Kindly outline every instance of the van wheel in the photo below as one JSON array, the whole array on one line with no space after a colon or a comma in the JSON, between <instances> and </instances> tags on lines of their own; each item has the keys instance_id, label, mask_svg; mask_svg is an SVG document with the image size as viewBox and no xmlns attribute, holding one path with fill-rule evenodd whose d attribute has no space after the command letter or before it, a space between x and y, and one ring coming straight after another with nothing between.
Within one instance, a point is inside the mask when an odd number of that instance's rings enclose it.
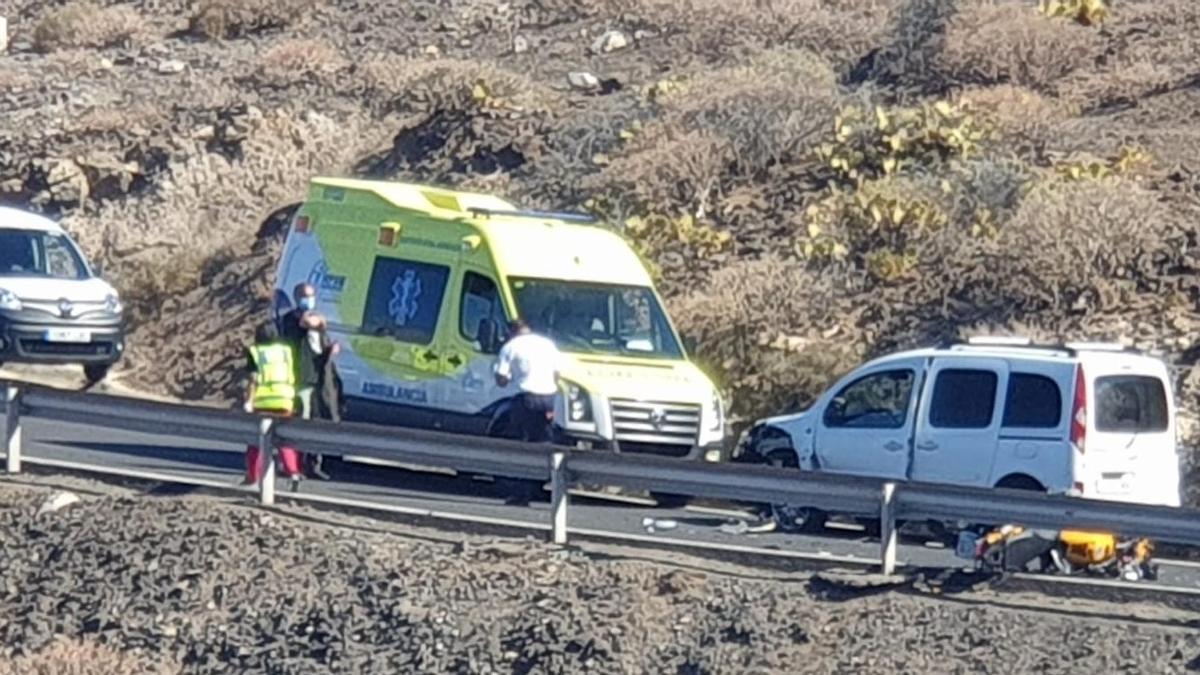
<instances>
[{"instance_id":1,"label":"van wheel","mask_svg":"<svg viewBox=\"0 0 1200 675\"><path fill-rule=\"evenodd\" d=\"M782 503L769 503L766 510L780 531L792 533L813 533L822 531L828 519L828 515L822 510L807 506ZM798 464L793 452L775 451L766 458L766 463L771 466L781 468L796 468Z\"/></svg>"},{"instance_id":2,"label":"van wheel","mask_svg":"<svg viewBox=\"0 0 1200 675\"><path fill-rule=\"evenodd\" d=\"M111 367L109 364L89 364L83 366L86 383L90 386L94 385L104 380L107 376Z\"/></svg>"},{"instance_id":3,"label":"van wheel","mask_svg":"<svg viewBox=\"0 0 1200 675\"><path fill-rule=\"evenodd\" d=\"M687 506L690 500L690 496L650 491L649 496L656 501L658 508L667 509L681 509Z\"/></svg>"},{"instance_id":4,"label":"van wheel","mask_svg":"<svg viewBox=\"0 0 1200 675\"><path fill-rule=\"evenodd\" d=\"M994 486L999 488L1032 491L1037 492L1046 492L1045 487L1037 480L1027 475L1021 474L1013 474L1005 477Z\"/></svg>"}]
</instances>

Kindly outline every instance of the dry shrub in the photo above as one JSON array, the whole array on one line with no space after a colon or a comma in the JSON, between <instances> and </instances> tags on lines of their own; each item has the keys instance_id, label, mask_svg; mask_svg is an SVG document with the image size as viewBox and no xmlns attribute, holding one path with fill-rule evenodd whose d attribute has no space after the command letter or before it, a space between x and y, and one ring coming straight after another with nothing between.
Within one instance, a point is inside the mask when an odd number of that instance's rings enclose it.
<instances>
[{"instance_id":1,"label":"dry shrub","mask_svg":"<svg viewBox=\"0 0 1200 675\"><path fill-rule=\"evenodd\" d=\"M1062 126L1068 115L1064 105L1058 101L1020 86L1004 84L985 88L967 90L959 97L994 133L990 149L995 152L1029 158L1039 162L1044 160L1048 149L1057 146Z\"/></svg>"},{"instance_id":2,"label":"dry shrub","mask_svg":"<svg viewBox=\"0 0 1200 675\"><path fill-rule=\"evenodd\" d=\"M118 5L104 7L89 1L85 0L71 3L47 13L35 27L33 35L34 46L41 51L47 52L67 48L102 48L116 45L132 40L146 32L147 26L142 16L132 6Z\"/></svg>"},{"instance_id":3,"label":"dry shrub","mask_svg":"<svg viewBox=\"0 0 1200 675\"><path fill-rule=\"evenodd\" d=\"M890 6L896 4L894 0L845 0L838 2L823 0L610 0L604 10L605 14L633 26L642 26L665 34L673 44L681 44L691 52L710 55L734 53L748 48L801 48L814 51L839 66L847 65L865 54L882 36Z\"/></svg>"},{"instance_id":4,"label":"dry shrub","mask_svg":"<svg viewBox=\"0 0 1200 675\"><path fill-rule=\"evenodd\" d=\"M305 17L320 0L200 0L191 20L192 31L212 39L238 38L261 31L286 27Z\"/></svg>"},{"instance_id":5,"label":"dry shrub","mask_svg":"<svg viewBox=\"0 0 1200 675\"><path fill-rule=\"evenodd\" d=\"M665 87L654 97L662 111L654 122L624 130L630 141L602 172L583 183L615 204L618 213L654 211L691 214L702 218L734 179L760 177L773 166L807 159L809 148L825 129L838 101L837 81L827 62L808 52L788 50L771 50L759 53L742 64L699 74L688 80Z\"/></svg>"},{"instance_id":6,"label":"dry shrub","mask_svg":"<svg viewBox=\"0 0 1200 675\"><path fill-rule=\"evenodd\" d=\"M733 159L745 173L755 173L782 160L794 158L808 150L820 133L824 132L838 101L837 79L828 62L811 52L791 50L769 50L755 55L743 63L698 75L675 90L669 90L660 97L665 110L664 118L684 129L706 129L725 136L731 144Z\"/></svg>"},{"instance_id":7,"label":"dry shrub","mask_svg":"<svg viewBox=\"0 0 1200 675\"><path fill-rule=\"evenodd\" d=\"M670 301L670 310L682 332L696 338L700 350L697 356L729 394L735 424L808 404L828 383L861 360L864 342L850 331L859 311L848 302L849 290L798 265L774 257L756 261L739 261L715 273L707 284Z\"/></svg>"},{"instance_id":8,"label":"dry shrub","mask_svg":"<svg viewBox=\"0 0 1200 675\"><path fill-rule=\"evenodd\" d=\"M1033 88L1044 88L1065 75L1095 60L1105 46L1103 40L1095 30L1040 15L1024 2L994 2L986 0L975 5L961 8L948 24L943 47L938 58L941 70L953 81L974 84L1012 83Z\"/></svg>"},{"instance_id":9,"label":"dry shrub","mask_svg":"<svg viewBox=\"0 0 1200 675\"><path fill-rule=\"evenodd\" d=\"M1057 319L1086 312L1119 313L1128 309L1139 288L1148 288L1175 264L1185 218L1137 183L1117 178L1073 182L1049 178L1032 187L994 237L977 237L956 228L921 249L921 281L903 289L910 302L943 307L952 299L976 318L987 316L996 321L1019 319L1031 320L1041 315Z\"/></svg>"},{"instance_id":10,"label":"dry shrub","mask_svg":"<svg viewBox=\"0 0 1200 675\"><path fill-rule=\"evenodd\" d=\"M884 45L863 62L859 77L873 79L883 84L939 94L946 87L936 66L937 55L942 48L947 23L958 9L958 0L904 0L893 7L888 20L888 35Z\"/></svg>"},{"instance_id":11,"label":"dry shrub","mask_svg":"<svg viewBox=\"0 0 1200 675\"><path fill-rule=\"evenodd\" d=\"M461 59L433 60L383 57L370 60L358 67L352 86L356 93L363 95L380 111L422 112L482 110L504 115L545 111L561 102L562 96L530 77L485 62Z\"/></svg>"},{"instance_id":12,"label":"dry shrub","mask_svg":"<svg viewBox=\"0 0 1200 675\"><path fill-rule=\"evenodd\" d=\"M74 639L59 638L32 653L13 658L6 662L0 662L0 675L112 675L116 674L163 675L182 672L178 664L167 664L163 658L153 658L143 653L126 651L122 652L93 639Z\"/></svg>"},{"instance_id":13,"label":"dry shrub","mask_svg":"<svg viewBox=\"0 0 1200 675\"><path fill-rule=\"evenodd\" d=\"M645 138L653 140L644 144L641 150L615 159L608 163L603 173L592 179L585 179L584 185L605 190L610 205L606 215L621 220L636 213L655 212L703 215L722 187L731 158L731 144L710 130L694 130L673 135L674 129L651 127Z\"/></svg>"},{"instance_id":14,"label":"dry shrub","mask_svg":"<svg viewBox=\"0 0 1200 675\"><path fill-rule=\"evenodd\" d=\"M139 129L144 130L153 128L166 121L166 116L160 108L150 103L141 102L119 107L99 107L91 109L72 119L70 123L73 133L102 135L128 132Z\"/></svg>"},{"instance_id":15,"label":"dry shrub","mask_svg":"<svg viewBox=\"0 0 1200 675\"><path fill-rule=\"evenodd\" d=\"M1152 94L1164 91L1180 83L1185 76L1176 65L1140 61L1126 64L1112 64L1100 70L1073 73L1055 84L1054 89L1060 99L1068 103L1073 108L1086 111L1102 109L1118 106L1135 106L1142 99Z\"/></svg>"},{"instance_id":16,"label":"dry shrub","mask_svg":"<svg viewBox=\"0 0 1200 675\"><path fill-rule=\"evenodd\" d=\"M280 86L284 86L308 79L314 76L318 77L333 73L345 67L346 61L334 46L325 39L289 39L273 46L262 55L257 66L257 73L262 80Z\"/></svg>"}]
</instances>

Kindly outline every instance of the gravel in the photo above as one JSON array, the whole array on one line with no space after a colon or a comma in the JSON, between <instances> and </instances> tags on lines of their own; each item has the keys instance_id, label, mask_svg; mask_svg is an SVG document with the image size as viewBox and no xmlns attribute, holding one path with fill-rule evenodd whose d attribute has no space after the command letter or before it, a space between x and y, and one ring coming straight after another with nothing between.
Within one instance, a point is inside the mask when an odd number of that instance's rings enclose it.
<instances>
[{"instance_id":1,"label":"gravel","mask_svg":"<svg viewBox=\"0 0 1200 675\"><path fill-rule=\"evenodd\" d=\"M1037 598L1021 603L973 595L933 597L882 587L838 587L820 578L708 564L673 555L669 559L557 549L536 540L474 536L432 537L419 530L383 531L312 523L312 519L199 497L89 496L59 511L35 515L52 491L0 485L0 663L45 665L49 659L96 659L97 648L143 664L135 672L224 672L313 673L406 672L505 673L594 672L598 673L863 672L950 673L1023 672L1181 672L1200 663L1200 637L1194 612L1157 613L1123 604L1081 604Z\"/></svg>"}]
</instances>

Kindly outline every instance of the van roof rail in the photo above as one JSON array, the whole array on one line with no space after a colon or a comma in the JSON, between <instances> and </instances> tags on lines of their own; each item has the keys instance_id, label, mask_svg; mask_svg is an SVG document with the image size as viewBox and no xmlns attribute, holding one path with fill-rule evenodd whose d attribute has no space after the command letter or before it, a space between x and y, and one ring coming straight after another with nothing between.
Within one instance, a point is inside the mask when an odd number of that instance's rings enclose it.
<instances>
[{"instance_id":1,"label":"van roof rail","mask_svg":"<svg viewBox=\"0 0 1200 675\"><path fill-rule=\"evenodd\" d=\"M983 336L969 339L965 342L958 340L952 340L944 344L943 348L955 350L996 348L1007 349L1023 349L1060 352L1073 357L1084 351L1104 351L1134 353L1143 353L1138 348L1115 342L1084 342L1080 341L1061 343L1035 343L1028 338L1016 337L993 337Z\"/></svg>"},{"instance_id":2,"label":"van roof rail","mask_svg":"<svg viewBox=\"0 0 1200 675\"><path fill-rule=\"evenodd\" d=\"M473 215L486 218L491 217L524 218L557 220L581 223L594 224L599 222L597 218L589 214L573 212L562 212L531 210L499 210L476 207L469 207L468 211Z\"/></svg>"}]
</instances>

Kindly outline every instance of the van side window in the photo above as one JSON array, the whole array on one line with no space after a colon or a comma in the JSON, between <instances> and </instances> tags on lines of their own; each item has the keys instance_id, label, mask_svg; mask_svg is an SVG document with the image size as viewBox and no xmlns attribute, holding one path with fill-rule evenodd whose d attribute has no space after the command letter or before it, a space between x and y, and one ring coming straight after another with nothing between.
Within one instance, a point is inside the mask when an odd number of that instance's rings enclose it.
<instances>
[{"instance_id":1,"label":"van side window","mask_svg":"<svg viewBox=\"0 0 1200 675\"><path fill-rule=\"evenodd\" d=\"M988 370L948 369L939 372L934 387L929 417L931 426L939 428L966 429L982 429L991 426L998 382L997 373Z\"/></svg>"},{"instance_id":2,"label":"van side window","mask_svg":"<svg viewBox=\"0 0 1200 675\"><path fill-rule=\"evenodd\" d=\"M495 320L500 331L504 331L506 318L502 300L496 284L489 278L473 272L464 273L462 296L460 306L460 333L467 340L473 342L477 340L481 321L487 319Z\"/></svg>"},{"instance_id":3,"label":"van side window","mask_svg":"<svg viewBox=\"0 0 1200 675\"><path fill-rule=\"evenodd\" d=\"M401 341L419 344L429 344L433 339L449 274L449 267L402 259L377 258L370 282L363 319L363 332L370 335L391 337Z\"/></svg>"},{"instance_id":4,"label":"van side window","mask_svg":"<svg viewBox=\"0 0 1200 675\"><path fill-rule=\"evenodd\" d=\"M1095 391L1097 403L1096 416L1096 431L1130 433L1164 431L1168 428L1168 418L1166 394L1161 379L1148 376L1121 376L1099 376L1095 381Z\"/></svg>"},{"instance_id":5,"label":"van side window","mask_svg":"<svg viewBox=\"0 0 1200 675\"><path fill-rule=\"evenodd\" d=\"M914 371L905 369L885 371L869 374L850 383L840 390L825 409L823 421L826 427L836 428L889 429L904 427L907 418L914 380Z\"/></svg>"},{"instance_id":6,"label":"van side window","mask_svg":"<svg viewBox=\"0 0 1200 675\"><path fill-rule=\"evenodd\" d=\"M1022 373L1012 373L1009 380L1002 426L1008 427L1035 428L1058 428L1062 414L1062 398L1058 385L1051 379L1045 376Z\"/></svg>"}]
</instances>

